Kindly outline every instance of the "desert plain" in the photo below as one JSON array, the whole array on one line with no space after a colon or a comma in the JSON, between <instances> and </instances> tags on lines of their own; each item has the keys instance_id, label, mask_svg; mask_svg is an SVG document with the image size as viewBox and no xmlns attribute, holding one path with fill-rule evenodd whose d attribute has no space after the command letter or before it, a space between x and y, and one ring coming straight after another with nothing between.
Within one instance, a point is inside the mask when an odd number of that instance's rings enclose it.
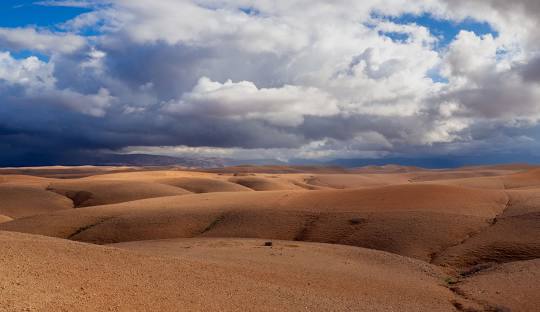
<instances>
[{"instance_id":1,"label":"desert plain","mask_svg":"<svg viewBox=\"0 0 540 312\"><path fill-rule=\"evenodd\" d=\"M518 164L438 170L388 165L346 169L334 167L242 166L203 170L179 168L109 167L53 167L0 169L0 311L500 311L540 311L540 167Z\"/></svg>"}]
</instances>

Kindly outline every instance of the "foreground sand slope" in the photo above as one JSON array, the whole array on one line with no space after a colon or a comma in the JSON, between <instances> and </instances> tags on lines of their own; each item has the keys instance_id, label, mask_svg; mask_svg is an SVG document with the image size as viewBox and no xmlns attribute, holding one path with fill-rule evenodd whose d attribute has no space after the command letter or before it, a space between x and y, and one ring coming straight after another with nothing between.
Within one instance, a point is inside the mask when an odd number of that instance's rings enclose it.
<instances>
[{"instance_id":1,"label":"foreground sand slope","mask_svg":"<svg viewBox=\"0 0 540 312\"><path fill-rule=\"evenodd\" d=\"M99 244L156 239L198 237L227 237L266 238L346 244L388 251L428 261L437 253L460 242L472 233L487 227L492 219L503 211L508 199L505 193L500 191L480 190L438 185L402 185L370 189L317 191L250 192L218 193L176 196L142 200L113 205L72 210L17 220L0 225L0 229L52 236Z\"/></svg>"},{"instance_id":2,"label":"foreground sand slope","mask_svg":"<svg viewBox=\"0 0 540 312\"><path fill-rule=\"evenodd\" d=\"M499 311L537 311L540 306L540 259L513 262L494 267L478 273L455 285L455 291L466 297L470 298L481 303L489 303L489 306L498 307Z\"/></svg>"},{"instance_id":3,"label":"foreground sand slope","mask_svg":"<svg viewBox=\"0 0 540 312\"><path fill-rule=\"evenodd\" d=\"M127 250L83 244L57 239L0 231L0 311L243 311L418 311L419 306L425 311L455 311L452 302L461 299L441 284L446 275L433 265L391 254L352 247L305 243L276 242L274 247L263 247L262 240L245 240L175 241L151 243L145 242L120 246Z\"/></svg>"}]
</instances>

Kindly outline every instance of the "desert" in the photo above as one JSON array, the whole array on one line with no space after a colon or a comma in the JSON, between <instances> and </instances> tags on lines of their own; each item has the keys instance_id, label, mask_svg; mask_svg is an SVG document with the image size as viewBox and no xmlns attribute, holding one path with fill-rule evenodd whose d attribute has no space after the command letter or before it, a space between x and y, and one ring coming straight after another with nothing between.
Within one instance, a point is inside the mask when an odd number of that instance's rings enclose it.
<instances>
[{"instance_id":1,"label":"desert","mask_svg":"<svg viewBox=\"0 0 540 312\"><path fill-rule=\"evenodd\" d=\"M235 167L207 170L173 168L154 170L147 168L33 168L3 170L0 179L0 272L0 309L7 311L176 311L180 310L323 311L532 311L540 304L539 289L540 222L538 205L540 198L540 170L534 167L491 168L487 167L438 170L377 167L345 169L327 168L278 168L254 166L235 171Z\"/></svg>"},{"instance_id":2,"label":"desert","mask_svg":"<svg viewBox=\"0 0 540 312\"><path fill-rule=\"evenodd\" d=\"M295 311L408 312L540 312L540 0L0 0L0 312L112 311L133 312Z\"/></svg>"}]
</instances>

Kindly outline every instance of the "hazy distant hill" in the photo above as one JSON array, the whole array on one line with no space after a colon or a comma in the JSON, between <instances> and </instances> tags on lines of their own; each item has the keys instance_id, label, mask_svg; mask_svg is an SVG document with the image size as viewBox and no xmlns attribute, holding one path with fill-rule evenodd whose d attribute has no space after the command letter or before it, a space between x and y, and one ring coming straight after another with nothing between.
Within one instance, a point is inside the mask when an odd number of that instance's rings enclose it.
<instances>
[{"instance_id":1,"label":"hazy distant hill","mask_svg":"<svg viewBox=\"0 0 540 312\"><path fill-rule=\"evenodd\" d=\"M219 158L199 157L177 157L157 155L139 154L99 154L94 157L90 157L87 159L81 159L77 161L85 161L84 164L100 165L105 166L118 166L122 165L127 166L173 166L194 167L201 168L222 167L227 164L227 160Z\"/></svg>"}]
</instances>

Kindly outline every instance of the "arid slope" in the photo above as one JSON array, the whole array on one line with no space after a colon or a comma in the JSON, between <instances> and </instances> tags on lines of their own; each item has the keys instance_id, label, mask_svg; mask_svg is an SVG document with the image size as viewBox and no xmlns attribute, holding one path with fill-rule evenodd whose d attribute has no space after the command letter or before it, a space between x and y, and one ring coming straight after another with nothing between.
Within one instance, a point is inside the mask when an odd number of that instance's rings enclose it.
<instances>
[{"instance_id":1,"label":"arid slope","mask_svg":"<svg viewBox=\"0 0 540 312\"><path fill-rule=\"evenodd\" d=\"M540 304L540 264L540 168L526 165L468 167L452 170L430 170L412 167L375 166L352 169L324 167L242 166L201 171L192 170L124 167L65 167L0 169L0 311L145 311L149 310L260 311L534 311Z\"/></svg>"},{"instance_id":2,"label":"arid slope","mask_svg":"<svg viewBox=\"0 0 540 312\"><path fill-rule=\"evenodd\" d=\"M436 253L461 241L471 233L488 226L490 221L503 211L508 199L504 192L488 190L476 190L440 185L402 185L370 189L344 190L221 193L174 196L135 201L111 205L65 211L17 220L0 225L0 229L52 236L99 244L167 238L214 237L267 238L345 244L388 251L428 261Z\"/></svg>"},{"instance_id":3,"label":"arid slope","mask_svg":"<svg viewBox=\"0 0 540 312\"><path fill-rule=\"evenodd\" d=\"M435 266L391 254L352 247L299 243L278 242L272 247L264 247L261 240L176 241L122 245L122 249L103 247L23 234L0 232L0 308L9 311L149 311L246 311L298 311L302 310L335 311L361 310L372 311L418 311L418 306L430 311L453 311L452 302L458 297L441 284L446 275ZM185 253L186 247L195 251Z\"/></svg>"}]
</instances>

